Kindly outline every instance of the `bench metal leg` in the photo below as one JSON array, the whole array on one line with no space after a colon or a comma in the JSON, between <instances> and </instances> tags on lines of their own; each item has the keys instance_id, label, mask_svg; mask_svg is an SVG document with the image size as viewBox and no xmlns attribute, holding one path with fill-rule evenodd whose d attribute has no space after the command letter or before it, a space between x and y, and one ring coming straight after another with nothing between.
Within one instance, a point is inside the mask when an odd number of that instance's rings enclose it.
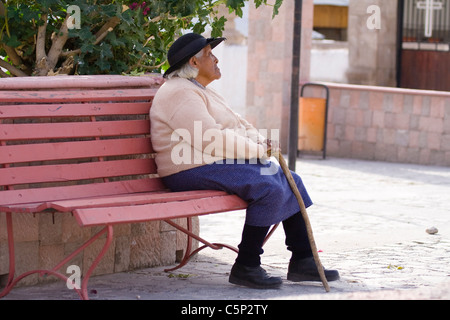
<instances>
[{"instance_id":1,"label":"bench metal leg","mask_svg":"<svg viewBox=\"0 0 450 320\"><path fill-rule=\"evenodd\" d=\"M176 267L163 270L166 272L170 272L178 269L182 267L187 264L192 257L200 251L208 247L215 250L219 250L223 248L229 249L237 253L238 249L232 246L226 244L216 243L211 243L197 235L192 232L192 218L188 216L187 221L187 229L177 224L170 220L163 220L172 226L186 234L188 236L186 250L185 254L181 262ZM192 238L195 239L204 244L204 245L193 251L192 250Z\"/></svg>"},{"instance_id":2,"label":"bench metal leg","mask_svg":"<svg viewBox=\"0 0 450 320\"><path fill-rule=\"evenodd\" d=\"M6 215L7 234L8 240L9 262L9 270L8 279L5 288L1 291L0 292L0 298L8 294L12 288L13 280L14 280L15 268L15 255L13 237L13 235L12 214L8 212Z\"/></svg>"},{"instance_id":3,"label":"bench metal leg","mask_svg":"<svg viewBox=\"0 0 450 320\"><path fill-rule=\"evenodd\" d=\"M113 239L113 229L111 225L105 227L63 260L52 269L51 270L39 269L26 272L16 277L15 276L15 255L13 231L12 217L12 213L6 213L9 257L9 271L7 283L5 287L0 293L0 298L6 296L20 280L32 274L38 273L41 276L52 275L58 277L66 282L71 281L66 275L57 271L64 265L72 259L106 232L107 236L104 246L84 276L81 284L81 288L74 288L73 290L79 295L82 300L89 300L87 287L89 279L93 271L107 251L111 244Z\"/></svg>"},{"instance_id":4,"label":"bench metal leg","mask_svg":"<svg viewBox=\"0 0 450 320\"><path fill-rule=\"evenodd\" d=\"M272 227L268 233L263 243L263 247L269 239L278 227L280 225L278 224L280 223L276 224L273 226Z\"/></svg>"},{"instance_id":5,"label":"bench metal leg","mask_svg":"<svg viewBox=\"0 0 450 320\"><path fill-rule=\"evenodd\" d=\"M167 223L186 234L188 236L186 250L183 258L180 263L176 266L172 268L166 269L163 271L170 272L176 270L186 265L192 257L202 250L208 247L215 250L219 250L223 248L227 248L237 253L240 251L238 249L232 246L226 244L218 243L211 243L200 237L192 232L192 218L188 216L187 221L187 229L177 224L170 220L163 220ZM193 251L192 250L192 238L193 238L204 244L204 245ZM265 239L263 245L268 241L279 225L280 224L275 224L271 229Z\"/></svg>"}]
</instances>

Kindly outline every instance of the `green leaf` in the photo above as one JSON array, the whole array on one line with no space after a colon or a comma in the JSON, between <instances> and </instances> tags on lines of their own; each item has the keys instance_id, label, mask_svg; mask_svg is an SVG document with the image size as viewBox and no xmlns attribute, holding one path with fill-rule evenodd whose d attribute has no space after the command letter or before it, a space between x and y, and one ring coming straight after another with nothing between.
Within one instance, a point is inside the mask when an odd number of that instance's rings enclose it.
<instances>
[{"instance_id":1,"label":"green leaf","mask_svg":"<svg viewBox=\"0 0 450 320\"><path fill-rule=\"evenodd\" d=\"M110 69L111 67L110 63L106 60L104 59L100 59L96 61L95 64L96 65L101 69L99 70L105 71Z\"/></svg>"},{"instance_id":2,"label":"green leaf","mask_svg":"<svg viewBox=\"0 0 450 320\"><path fill-rule=\"evenodd\" d=\"M283 2L283 0L276 0L276 3L274 5L272 18L273 18L277 15L279 14L279 9L281 6Z\"/></svg>"},{"instance_id":3,"label":"green leaf","mask_svg":"<svg viewBox=\"0 0 450 320\"><path fill-rule=\"evenodd\" d=\"M86 42L80 47L82 48L80 48L83 53L92 53L94 50L94 45L91 43L86 43Z\"/></svg>"},{"instance_id":4,"label":"green leaf","mask_svg":"<svg viewBox=\"0 0 450 320\"><path fill-rule=\"evenodd\" d=\"M111 49L111 45L107 43L104 42L100 44L100 57L103 58L109 58L113 57L113 54Z\"/></svg>"},{"instance_id":5,"label":"green leaf","mask_svg":"<svg viewBox=\"0 0 450 320\"><path fill-rule=\"evenodd\" d=\"M227 0L226 3L227 7L228 7L234 11L239 17L243 17L243 13L242 9L245 5L245 1L243 0Z\"/></svg>"},{"instance_id":6,"label":"green leaf","mask_svg":"<svg viewBox=\"0 0 450 320\"><path fill-rule=\"evenodd\" d=\"M5 34L5 38L4 42L9 46L15 48L21 45L22 43L18 40L17 35L14 34L9 37L6 35Z\"/></svg>"},{"instance_id":7,"label":"green leaf","mask_svg":"<svg viewBox=\"0 0 450 320\"><path fill-rule=\"evenodd\" d=\"M220 17L218 20L216 16L213 22L211 25L212 29L211 34L212 37L218 37L222 36L222 34L225 28L225 24L227 20L225 17Z\"/></svg>"}]
</instances>

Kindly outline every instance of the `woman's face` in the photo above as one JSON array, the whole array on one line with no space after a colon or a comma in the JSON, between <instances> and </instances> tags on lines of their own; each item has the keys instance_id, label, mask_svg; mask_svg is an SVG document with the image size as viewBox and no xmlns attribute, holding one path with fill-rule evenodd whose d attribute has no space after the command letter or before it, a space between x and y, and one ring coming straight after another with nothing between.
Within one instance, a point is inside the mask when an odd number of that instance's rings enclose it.
<instances>
[{"instance_id":1,"label":"woman's face","mask_svg":"<svg viewBox=\"0 0 450 320\"><path fill-rule=\"evenodd\" d=\"M206 87L210 83L215 80L221 79L221 74L220 70L218 66L218 60L212 52L210 45L209 45L203 49L203 55L199 58L195 57L191 58L191 63L200 71L196 79L199 83Z\"/></svg>"}]
</instances>

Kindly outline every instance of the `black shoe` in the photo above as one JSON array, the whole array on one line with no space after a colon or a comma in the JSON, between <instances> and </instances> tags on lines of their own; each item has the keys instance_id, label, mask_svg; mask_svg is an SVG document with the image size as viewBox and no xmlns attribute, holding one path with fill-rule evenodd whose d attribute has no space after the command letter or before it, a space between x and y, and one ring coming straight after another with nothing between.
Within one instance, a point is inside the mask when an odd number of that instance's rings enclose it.
<instances>
[{"instance_id":1,"label":"black shoe","mask_svg":"<svg viewBox=\"0 0 450 320\"><path fill-rule=\"evenodd\" d=\"M287 278L290 281L296 282L305 281L321 281L319 273L313 257L309 257L311 258L307 258L295 261L289 263ZM338 270L328 270L324 269L325 275L327 281L334 281L339 280L340 276Z\"/></svg>"},{"instance_id":2,"label":"black shoe","mask_svg":"<svg viewBox=\"0 0 450 320\"><path fill-rule=\"evenodd\" d=\"M229 280L230 283L258 289L274 289L279 288L282 283L281 277L275 277L269 276L265 270L261 267L250 267L244 266L236 262L233 266L230 273Z\"/></svg>"}]
</instances>

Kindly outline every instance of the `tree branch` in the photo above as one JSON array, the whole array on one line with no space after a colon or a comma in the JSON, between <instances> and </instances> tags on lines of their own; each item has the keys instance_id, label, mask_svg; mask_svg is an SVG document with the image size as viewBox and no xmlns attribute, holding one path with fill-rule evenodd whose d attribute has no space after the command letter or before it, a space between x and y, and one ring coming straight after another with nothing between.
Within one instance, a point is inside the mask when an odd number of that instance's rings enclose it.
<instances>
[{"instance_id":1,"label":"tree branch","mask_svg":"<svg viewBox=\"0 0 450 320\"><path fill-rule=\"evenodd\" d=\"M6 11L3 1L0 1L0 16L5 16Z\"/></svg>"},{"instance_id":2,"label":"tree branch","mask_svg":"<svg viewBox=\"0 0 450 320\"><path fill-rule=\"evenodd\" d=\"M113 31L113 28L111 27L104 32L104 33L99 36L93 44L94 45L98 45L109 33ZM81 52L81 49L78 49L74 50L60 53L62 54L60 55L64 57L67 56L71 56L82 53Z\"/></svg>"},{"instance_id":3,"label":"tree branch","mask_svg":"<svg viewBox=\"0 0 450 320\"><path fill-rule=\"evenodd\" d=\"M120 23L120 19L116 16L111 18L100 28L100 29L95 35L97 39L101 36L107 31L112 28L113 29Z\"/></svg>"},{"instance_id":4,"label":"tree branch","mask_svg":"<svg viewBox=\"0 0 450 320\"><path fill-rule=\"evenodd\" d=\"M0 68L0 77L3 78L7 78L12 77L6 73L2 70Z\"/></svg>"},{"instance_id":5,"label":"tree branch","mask_svg":"<svg viewBox=\"0 0 450 320\"><path fill-rule=\"evenodd\" d=\"M67 15L63 22L61 27L57 35L53 38L52 45L49 51L48 56L48 62L49 70L52 70L56 65L62 52L64 46L68 38L68 31L67 20L71 16Z\"/></svg>"},{"instance_id":6,"label":"tree branch","mask_svg":"<svg viewBox=\"0 0 450 320\"><path fill-rule=\"evenodd\" d=\"M120 19L117 17L113 17L107 21L100 29L96 34L96 39L94 43L92 44L96 45L100 43L108 34L108 33L112 32L115 27L120 23ZM73 51L62 52L61 55L64 56L71 56L76 55L81 53L81 49L71 50Z\"/></svg>"},{"instance_id":7,"label":"tree branch","mask_svg":"<svg viewBox=\"0 0 450 320\"><path fill-rule=\"evenodd\" d=\"M12 74L19 77L24 77L28 76L26 73L12 65L5 61L1 59L0 60L0 67L4 68L11 72L11 74Z\"/></svg>"},{"instance_id":8,"label":"tree branch","mask_svg":"<svg viewBox=\"0 0 450 320\"><path fill-rule=\"evenodd\" d=\"M28 74L31 74L31 72L30 68L26 65L24 63L22 59L17 53L15 49L5 44L3 44L3 49L4 49L13 65L19 68Z\"/></svg>"},{"instance_id":9,"label":"tree branch","mask_svg":"<svg viewBox=\"0 0 450 320\"><path fill-rule=\"evenodd\" d=\"M39 26L38 31L38 33L36 43L36 63L40 62L41 60L45 58L46 59L47 57L45 49L46 31L47 26L48 22L48 16L47 14L43 14L42 16L41 14L41 19L44 23L43 25Z\"/></svg>"}]
</instances>

